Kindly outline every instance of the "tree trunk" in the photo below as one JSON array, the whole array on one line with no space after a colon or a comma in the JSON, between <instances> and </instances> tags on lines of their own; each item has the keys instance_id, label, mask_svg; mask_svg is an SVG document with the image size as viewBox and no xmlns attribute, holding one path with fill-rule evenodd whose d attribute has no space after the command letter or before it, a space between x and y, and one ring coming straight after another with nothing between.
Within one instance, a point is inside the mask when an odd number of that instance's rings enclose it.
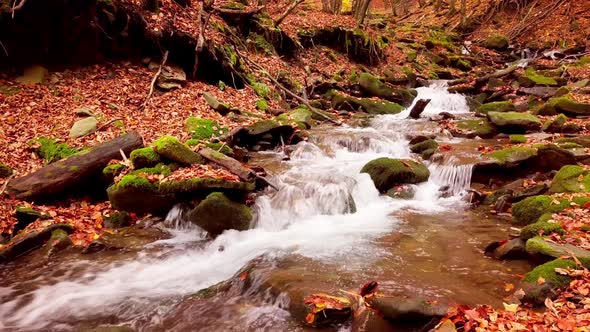
<instances>
[{"instance_id":1,"label":"tree trunk","mask_svg":"<svg viewBox=\"0 0 590 332\"><path fill-rule=\"evenodd\" d=\"M275 27L278 27L287 16L300 4L306 0L295 0L275 22Z\"/></svg>"},{"instance_id":2,"label":"tree trunk","mask_svg":"<svg viewBox=\"0 0 590 332\"><path fill-rule=\"evenodd\" d=\"M425 108L429 103L432 100L428 99L421 99L416 102L416 103L410 112L410 118L417 119L419 118L421 114L425 109Z\"/></svg>"},{"instance_id":3,"label":"tree trunk","mask_svg":"<svg viewBox=\"0 0 590 332\"><path fill-rule=\"evenodd\" d=\"M33 173L10 181L6 189L8 194L24 200L43 201L55 200L58 196L79 191L89 185L100 183L102 176L102 171L112 159L121 159L120 149L128 156L132 150L143 147L143 140L135 131L106 142L100 144L89 151L78 154L48 165Z\"/></svg>"},{"instance_id":4,"label":"tree trunk","mask_svg":"<svg viewBox=\"0 0 590 332\"><path fill-rule=\"evenodd\" d=\"M357 19L357 24L359 27L363 25L371 0L361 0L358 8L358 12L355 16Z\"/></svg>"}]
</instances>

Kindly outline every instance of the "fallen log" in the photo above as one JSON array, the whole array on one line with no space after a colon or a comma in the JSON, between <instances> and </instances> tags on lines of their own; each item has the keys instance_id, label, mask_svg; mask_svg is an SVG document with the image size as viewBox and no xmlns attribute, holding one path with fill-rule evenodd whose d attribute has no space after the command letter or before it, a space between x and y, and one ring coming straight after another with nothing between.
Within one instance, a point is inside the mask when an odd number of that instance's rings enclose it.
<instances>
[{"instance_id":1,"label":"fallen log","mask_svg":"<svg viewBox=\"0 0 590 332\"><path fill-rule=\"evenodd\" d=\"M50 238L53 231L59 229L63 230L68 233L72 233L74 229L71 225L63 224L53 224L41 230L32 230L28 232L17 235L13 240L0 250L0 263L3 263L11 261L18 257L44 245Z\"/></svg>"},{"instance_id":2,"label":"fallen log","mask_svg":"<svg viewBox=\"0 0 590 332\"><path fill-rule=\"evenodd\" d=\"M225 168L237 176L244 181L253 181L258 180L262 182L265 186L270 186L276 190L280 190L276 186L271 183L265 178L257 174L252 170L243 166L238 160L232 158L212 149L204 147L206 148L201 148L198 152L202 157L216 164Z\"/></svg>"},{"instance_id":3,"label":"fallen log","mask_svg":"<svg viewBox=\"0 0 590 332\"><path fill-rule=\"evenodd\" d=\"M418 119L423 111L425 110L426 106L430 103L431 99L421 99L416 102L416 103L412 109L411 109L409 117L413 119Z\"/></svg>"},{"instance_id":4,"label":"fallen log","mask_svg":"<svg viewBox=\"0 0 590 332\"><path fill-rule=\"evenodd\" d=\"M80 153L48 165L33 173L10 181L6 189L8 194L17 198L29 201L46 201L55 200L59 196L80 191L90 185L100 183L102 171L112 159L121 159L120 149L128 156L132 150L143 147L143 140L135 131L106 142L100 144L86 152Z\"/></svg>"}]
</instances>

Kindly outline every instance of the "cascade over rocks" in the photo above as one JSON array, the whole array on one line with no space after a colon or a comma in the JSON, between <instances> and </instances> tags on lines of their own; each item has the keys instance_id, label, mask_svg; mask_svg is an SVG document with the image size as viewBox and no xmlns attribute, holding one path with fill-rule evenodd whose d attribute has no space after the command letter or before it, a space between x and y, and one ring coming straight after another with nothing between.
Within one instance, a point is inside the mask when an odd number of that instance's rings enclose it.
<instances>
[{"instance_id":1,"label":"cascade over rocks","mask_svg":"<svg viewBox=\"0 0 590 332\"><path fill-rule=\"evenodd\" d=\"M397 103L405 107L409 107L417 95L416 90L412 89L396 88L390 87L371 74L367 73L362 73L359 78L359 84L361 89L366 95L380 98Z\"/></svg>"},{"instance_id":2,"label":"cascade over rocks","mask_svg":"<svg viewBox=\"0 0 590 332\"><path fill-rule=\"evenodd\" d=\"M399 159L387 158L379 158L369 162L361 169L361 173L368 173L373 181L376 187L381 193L385 193L394 186L404 184L413 184L427 181L430 175L430 172L426 166L419 162L408 159Z\"/></svg>"}]
</instances>

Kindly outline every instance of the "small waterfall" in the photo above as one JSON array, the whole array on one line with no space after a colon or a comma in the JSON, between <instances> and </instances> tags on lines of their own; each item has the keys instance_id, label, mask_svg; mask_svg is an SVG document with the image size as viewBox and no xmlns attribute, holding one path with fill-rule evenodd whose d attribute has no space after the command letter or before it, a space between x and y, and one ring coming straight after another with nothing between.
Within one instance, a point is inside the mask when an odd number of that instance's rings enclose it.
<instances>
[{"instance_id":1,"label":"small waterfall","mask_svg":"<svg viewBox=\"0 0 590 332\"><path fill-rule=\"evenodd\" d=\"M448 186L448 192L455 196L470 188L473 168L473 164L456 164L456 158L452 158L448 160L449 164L433 164L428 167L431 173L430 180L442 187L444 186Z\"/></svg>"}]
</instances>

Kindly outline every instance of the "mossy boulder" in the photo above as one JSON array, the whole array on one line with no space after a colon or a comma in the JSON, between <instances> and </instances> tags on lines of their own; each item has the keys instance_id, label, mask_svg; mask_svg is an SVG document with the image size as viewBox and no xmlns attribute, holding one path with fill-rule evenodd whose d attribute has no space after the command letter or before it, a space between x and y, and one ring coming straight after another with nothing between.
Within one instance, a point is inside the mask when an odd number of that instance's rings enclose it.
<instances>
[{"instance_id":1,"label":"mossy boulder","mask_svg":"<svg viewBox=\"0 0 590 332\"><path fill-rule=\"evenodd\" d=\"M509 142L513 144L522 144L527 142L527 138L525 135L519 134L514 134L509 136Z\"/></svg>"},{"instance_id":2,"label":"mossy boulder","mask_svg":"<svg viewBox=\"0 0 590 332\"><path fill-rule=\"evenodd\" d=\"M515 222L519 224L526 225L538 222L543 222L547 221L551 218L551 214L560 212L567 208L571 207L573 203L582 206L590 201L590 197L576 197L571 200L565 199L558 199L551 196L544 195L540 195L527 198L517 203L512 206L512 214Z\"/></svg>"},{"instance_id":3,"label":"mossy boulder","mask_svg":"<svg viewBox=\"0 0 590 332\"><path fill-rule=\"evenodd\" d=\"M474 120L461 120L456 123L456 130L452 131L453 135L459 137L473 138L477 137L484 138L490 138L495 136L499 131L486 119L476 119Z\"/></svg>"},{"instance_id":4,"label":"mossy boulder","mask_svg":"<svg viewBox=\"0 0 590 332\"><path fill-rule=\"evenodd\" d=\"M431 139L427 139L429 140L426 140L410 146L410 149L412 152L420 154L427 150L434 149L435 151L438 147L438 143L435 140Z\"/></svg>"},{"instance_id":5,"label":"mossy boulder","mask_svg":"<svg viewBox=\"0 0 590 332\"><path fill-rule=\"evenodd\" d=\"M249 207L243 204L232 201L221 192L215 192L210 194L195 208L187 214L187 219L207 231L212 236L216 236L227 230L232 229L242 231L248 229L252 218L252 213Z\"/></svg>"},{"instance_id":6,"label":"mossy boulder","mask_svg":"<svg viewBox=\"0 0 590 332\"><path fill-rule=\"evenodd\" d=\"M527 113L511 112L498 112L492 111L487 113L489 121L494 125L499 128L500 131L506 133L523 133L529 131L538 131L541 127L541 121L536 116Z\"/></svg>"},{"instance_id":7,"label":"mossy boulder","mask_svg":"<svg viewBox=\"0 0 590 332\"><path fill-rule=\"evenodd\" d=\"M547 297L553 297L556 289L565 287L570 283L571 279L569 276L559 274L555 270L556 268L567 269L573 269L577 267L577 263L573 260L569 259L557 259L538 266L526 274L522 280L522 287L526 293L524 301L538 305L542 305Z\"/></svg>"},{"instance_id":8,"label":"mossy boulder","mask_svg":"<svg viewBox=\"0 0 590 332\"><path fill-rule=\"evenodd\" d=\"M524 74L519 77L518 81L521 86L530 87L537 85L550 86L557 86L559 85L556 79L549 77L544 76L535 71L534 69L529 67L525 70Z\"/></svg>"},{"instance_id":9,"label":"mossy boulder","mask_svg":"<svg viewBox=\"0 0 590 332\"><path fill-rule=\"evenodd\" d=\"M481 114L488 114L488 112L512 112L516 110L515 106L512 101L502 101L498 102L492 102L483 104L477 108L477 112Z\"/></svg>"},{"instance_id":10,"label":"mossy boulder","mask_svg":"<svg viewBox=\"0 0 590 332\"><path fill-rule=\"evenodd\" d=\"M359 78L359 85L361 89L366 95L383 99L400 104L406 107L409 106L417 95L416 90L410 89L390 87L374 76L368 73L362 73Z\"/></svg>"},{"instance_id":11,"label":"mossy boulder","mask_svg":"<svg viewBox=\"0 0 590 332\"><path fill-rule=\"evenodd\" d=\"M311 128L312 124L312 112L306 108L299 107L287 113L284 113L278 116L277 119L280 123L285 124L295 123L296 126L300 129L307 129Z\"/></svg>"},{"instance_id":12,"label":"mossy boulder","mask_svg":"<svg viewBox=\"0 0 590 332\"><path fill-rule=\"evenodd\" d=\"M122 211L126 211L141 214L149 213L158 214L164 214L168 212L176 202L174 195L166 194L161 194L158 190L158 183L152 183L144 177L137 175L130 174L124 176L119 182L111 186L107 190L107 194L113 208Z\"/></svg>"},{"instance_id":13,"label":"mossy boulder","mask_svg":"<svg viewBox=\"0 0 590 332\"><path fill-rule=\"evenodd\" d=\"M130 159L135 169L138 169L155 166L160 162L160 155L151 147L147 147L138 149L132 151L130 155Z\"/></svg>"},{"instance_id":14,"label":"mossy boulder","mask_svg":"<svg viewBox=\"0 0 590 332\"><path fill-rule=\"evenodd\" d=\"M13 169L8 166L2 163L0 163L0 178L6 178L10 177L13 173Z\"/></svg>"},{"instance_id":15,"label":"mossy boulder","mask_svg":"<svg viewBox=\"0 0 590 332\"><path fill-rule=\"evenodd\" d=\"M135 170L130 173L132 175L148 175L153 174L164 175L165 177L170 176L172 172L172 168L166 164L160 163L152 167L148 167ZM170 165L174 166L174 163Z\"/></svg>"},{"instance_id":16,"label":"mossy boulder","mask_svg":"<svg viewBox=\"0 0 590 332\"><path fill-rule=\"evenodd\" d=\"M113 229L126 227L130 226L132 219L131 215L127 212L125 211L121 211L123 212L116 212L112 213L109 217L105 218L104 225L105 227L109 228L113 228Z\"/></svg>"},{"instance_id":17,"label":"mossy boulder","mask_svg":"<svg viewBox=\"0 0 590 332\"><path fill-rule=\"evenodd\" d=\"M256 187L255 182L228 181L228 180L212 178L187 178L189 179L177 180L163 180L159 185L159 192L163 193L178 194L183 194L190 193L194 194L199 193L222 192L243 193L254 191Z\"/></svg>"},{"instance_id":18,"label":"mossy boulder","mask_svg":"<svg viewBox=\"0 0 590 332\"><path fill-rule=\"evenodd\" d=\"M12 233L16 233L35 221L39 219L47 219L51 218L49 215L41 211L37 210L33 208L21 206L17 206L15 210L15 217L17 220Z\"/></svg>"},{"instance_id":19,"label":"mossy boulder","mask_svg":"<svg viewBox=\"0 0 590 332\"><path fill-rule=\"evenodd\" d=\"M575 137L566 137L555 140L555 143L559 144L570 143L574 143L580 145L584 147L590 147L590 136L577 136Z\"/></svg>"},{"instance_id":20,"label":"mossy boulder","mask_svg":"<svg viewBox=\"0 0 590 332\"><path fill-rule=\"evenodd\" d=\"M191 134L193 139L203 140L207 140L213 137L216 137L226 133L228 130L219 125L216 121L209 119L205 119L197 117L189 117L185 122L185 127L187 131Z\"/></svg>"},{"instance_id":21,"label":"mossy boulder","mask_svg":"<svg viewBox=\"0 0 590 332\"><path fill-rule=\"evenodd\" d=\"M548 119L543 126L542 129L544 132L548 132L552 133L561 132L562 129L568 119L564 114L560 114L552 119Z\"/></svg>"},{"instance_id":22,"label":"mossy boulder","mask_svg":"<svg viewBox=\"0 0 590 332\"><path fill-rule=\"evenodd\" d=\"M160 156L164 158L172 161L177 162L183 165L204 164L204 159L194 151L190 150L187 146L180 142L177 138L169 136L162 136L153 143L154 149Z\"/></svg>"},{"instance_id":23,"label":"mossy boulder","mask_svg":"<svg viewBox=\"0 0 590 332\"><path fill-rule=\"evenodd\" d=\"M583 116L590 115L590 104L586 103L578 102L573 99L571 95L567 95L559 97L551 98L544 107L543 114L549 114L551 110L568 115L575 116Z\"/></svg>"},{"instance_id":24,"label":"mossy boulder","mask_svg":"<svg viewBox=\"0 0 590 332\"><path fill-rule=\"evenodd\" d=\"M487 48L502 51L507 49L509 45L509 41L507 37L503 35L497 34L493 34L485 40L484 45Z\"/></svg>"},{"instance_id":25,"label":"mossy boulder","mask_svg":"<svg viewBox=\"0 0 590 332\"><path fill-rule=\"evenodd\" d=\"M561 225L557 223L544 221L539 221L534 223L533 223L522 228L520 232L520 238L527 240L534 237L541 235L549 235L553 233L559 234L561 235L565 234L565 231Z\"/></svg>"},{"instance_id":26,"label":"mossy boulder","mask_svg":"<svg viewBox=\"0 0 590 332\"><path fill-rule=\"evenodd\" d=\"M103 177L107 183L111 183L114 181L115 177L119 175L126 167L126 166L120 163L115 163L117 164L112 164L105 167L102 172L103 176Z\"/></svg>"},{"instance_id":27,"label":"mossy boulder","mask_svg":"<svg viewBox=\"0 0 590 332\"><path fill-rule=\"evenodd\" d=\"M51 232L51 235L45 246L47 247L48 254L52 254L56 252L67 248L73 245L73 243L69 235L65 230L61 229L56 229Z\"/></svg>"},{"instance_id":28,"label":"mossy boulder","mask_svg":"<svg viewBox=\"0 0 590 332\"><path fill-rule=\"evenodd\" d=\"M553 179L549 191L551 193L573 193L590 192L590 171L576 165L566 165L560 169Z\"/></svg>"},{"instance_id":29,"label":"mossy boulder","mask_svg":"<svg viewBox=\"0 0 590 332\"><path fill-rule=\"evenodd\" d=\"M368 163L361 169L361 173L368 173L379 191L383 193L397 185L406 184L413 184L427 181L430 175L430 173L427 167L421 163L413 160L405 159L396 159L383 157L373 160Z\"/></svg>"},{"instance_id":30,"label":"mossy boulder","mask_svg":"<svg viewBox=\"0 0 590 332\"><path fill-rule=\"evenodd\" d=\"M487 155L491 159L500 163L501 164L518 164L536 157L537 155L537 149L532 148L528 147L513 147L495 151Z\"/></svg>"},{"instance_id":31,"label":"mossy boulder","mask_svg":"<svg viewBox=\"0 0 590 332\"><path fill-rule=\"evenodd\" d=\"M577 259L590 260L590 251L580 248L570 244L559 244L552 242L546 241L542 236L537 236L527 240L526 245L526 251L531 255L539 255L556 258L574 255Z\"/></svg>"}]
</instances>

